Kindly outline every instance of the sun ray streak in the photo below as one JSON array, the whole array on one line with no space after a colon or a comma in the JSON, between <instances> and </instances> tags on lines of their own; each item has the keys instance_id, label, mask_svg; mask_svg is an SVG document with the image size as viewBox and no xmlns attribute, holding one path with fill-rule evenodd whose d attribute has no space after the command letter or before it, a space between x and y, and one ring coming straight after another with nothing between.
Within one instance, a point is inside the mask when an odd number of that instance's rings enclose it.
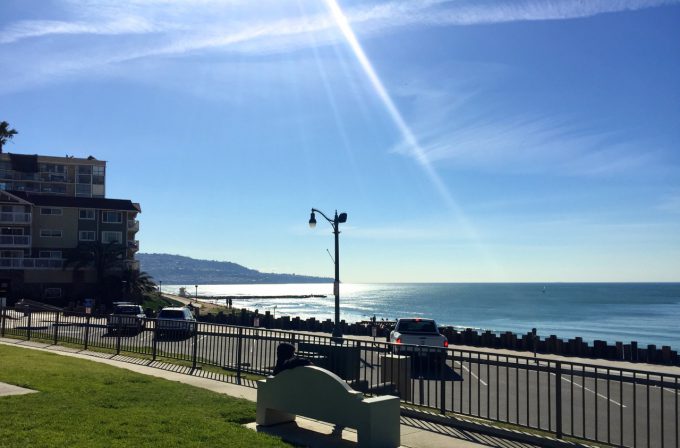
<instances>
[{"instance_id":1,"label":"sun ray streak","mask_svg":"<svg viewBox=\"0 0 680 448\"><path fill-rule=\"evenodd\" d=\"M360 44L347 19L336 0L326 0L327 5L337 25L358 61L361 67L400 133L406 144L412 148L418 162L429 178L447 206L455 215L464 232L472 239L479 241L479 236L476 230L448 189L428 159L421 147L416 137L397 108Z\"/></svg>"}]
</instances>

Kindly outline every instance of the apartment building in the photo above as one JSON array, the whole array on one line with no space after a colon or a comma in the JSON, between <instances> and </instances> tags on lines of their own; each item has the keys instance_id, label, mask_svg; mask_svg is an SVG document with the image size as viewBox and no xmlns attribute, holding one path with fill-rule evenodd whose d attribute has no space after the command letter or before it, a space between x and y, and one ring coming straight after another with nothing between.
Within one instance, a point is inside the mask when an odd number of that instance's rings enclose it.
<instances>
[{"instance_id":1,"label":"apartment building","mask_svg":"<svg viewBox=\"0 0 680 448\"><path fill-rule=\"evenodd\" d=\"M91 157L85 158L6 154L0 154L0 296L8 296L10 304L22 297L62 304L92 296L98 282L96 265L80 266L76 261L84 248L103 247L113 242L123 249L112 272L107 272L108 276L120 275L123 269L140 270L134 257L139 248L136 236L140 226L136 216L141 212L140 205L125 199L111 199L105 197L106 162Z\"/></svg>"}]
</instances>

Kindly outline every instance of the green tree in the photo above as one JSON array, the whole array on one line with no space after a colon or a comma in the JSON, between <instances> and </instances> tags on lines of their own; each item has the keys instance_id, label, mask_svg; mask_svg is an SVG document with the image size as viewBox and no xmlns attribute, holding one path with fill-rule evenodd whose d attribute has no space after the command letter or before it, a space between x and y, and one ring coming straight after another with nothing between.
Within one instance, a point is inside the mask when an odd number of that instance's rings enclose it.
<instances>
[{"instance_id":1,"label":"green tree","mask_svg":"<svg viewBox=\"0 0 680 448\"><path fill-rule=\"evenodd\" d=\"M67 258L64 264L64 269L71 267L75 271L83 270L89 268L94 270L96 274L96 299L101 303L109 304L110 300L110 287L116 277L120 278L125 267L124 259L126 251L124 246L114 242L105 244L98 242L81 243Z\"/></svg>"},{"instance_id":2,"label":"green tree","mask_svg":"<svg viewBox=\"0 0 680 448\"><path fill-rule=\"evenodd\" d=\"M124 289L125 297L133 300L137 303L142 303L143 299L145 295L154 292L157 288L156 284L148 273L127 267L122 272L121 282Z\"/></svg>"},{"instance_id":3,"label":"green tree","mask_svg":"<svg viewBox=\"0 0 680 448\"><path fill-rule=\"evenodd\" d=\"M2 153L3 147L6 142L10 140L16 135L18 134L18 131L9 127L9 123L3 120L0 124L0 153Z\"/></svg>"}]
</instances>

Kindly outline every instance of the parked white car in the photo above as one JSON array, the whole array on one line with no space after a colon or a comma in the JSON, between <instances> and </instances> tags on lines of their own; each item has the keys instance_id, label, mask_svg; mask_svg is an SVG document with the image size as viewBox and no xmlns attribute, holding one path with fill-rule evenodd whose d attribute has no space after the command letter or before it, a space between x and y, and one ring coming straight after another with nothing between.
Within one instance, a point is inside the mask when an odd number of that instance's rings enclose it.
<instances>
[{"instance_id":1,"label":"parked white car","mask_svg":"<svg viewBox=\"0 0 680 448\"><path fill-rule=\"evenodd\" d=\"M446 355L446 349L449 344L447 338L439 332L437 323L433 319L411 318L403 318L397 320L394 330L390 334L390 341L393 345L392 348L394 353L401 354L410 355L414 357L425 357L440 360Z\"/></svg>"},{"instance_id":2,"label":"parked white car","mask_svg":"<svg viewBox=\"0 0 680 448\"><path fill-rule=\"evenodd\" d=\"M176 335L180 334L189 335L195 331L197 323L195 318L191 311L185 307L165 307L158 314L156 322L157 335L162 336L167 334Z\"/></svg>"}]
</instances>

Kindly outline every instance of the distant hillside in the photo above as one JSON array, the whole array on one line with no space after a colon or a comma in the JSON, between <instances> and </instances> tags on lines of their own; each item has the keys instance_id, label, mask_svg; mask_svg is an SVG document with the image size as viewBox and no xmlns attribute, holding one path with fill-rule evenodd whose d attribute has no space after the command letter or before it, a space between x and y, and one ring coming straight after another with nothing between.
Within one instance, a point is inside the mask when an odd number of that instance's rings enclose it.
<instances>
[{"instance_id":1,"label":"distant hillside","mask_svg":"<svg viewBox=\"0 0 680 448\"><path fill-rule=\"evenodd\" d=\"M141 270L151 275L156 281L160 280L165 284L253 284L260 283L264 284L283 283L322 283L333 282L332 278L317 277L288 274L264 273L230 262L194 259L189 257L167 254L155 254L139 253L136 258L140 261Z\"/></svg>"}]
</instances>

